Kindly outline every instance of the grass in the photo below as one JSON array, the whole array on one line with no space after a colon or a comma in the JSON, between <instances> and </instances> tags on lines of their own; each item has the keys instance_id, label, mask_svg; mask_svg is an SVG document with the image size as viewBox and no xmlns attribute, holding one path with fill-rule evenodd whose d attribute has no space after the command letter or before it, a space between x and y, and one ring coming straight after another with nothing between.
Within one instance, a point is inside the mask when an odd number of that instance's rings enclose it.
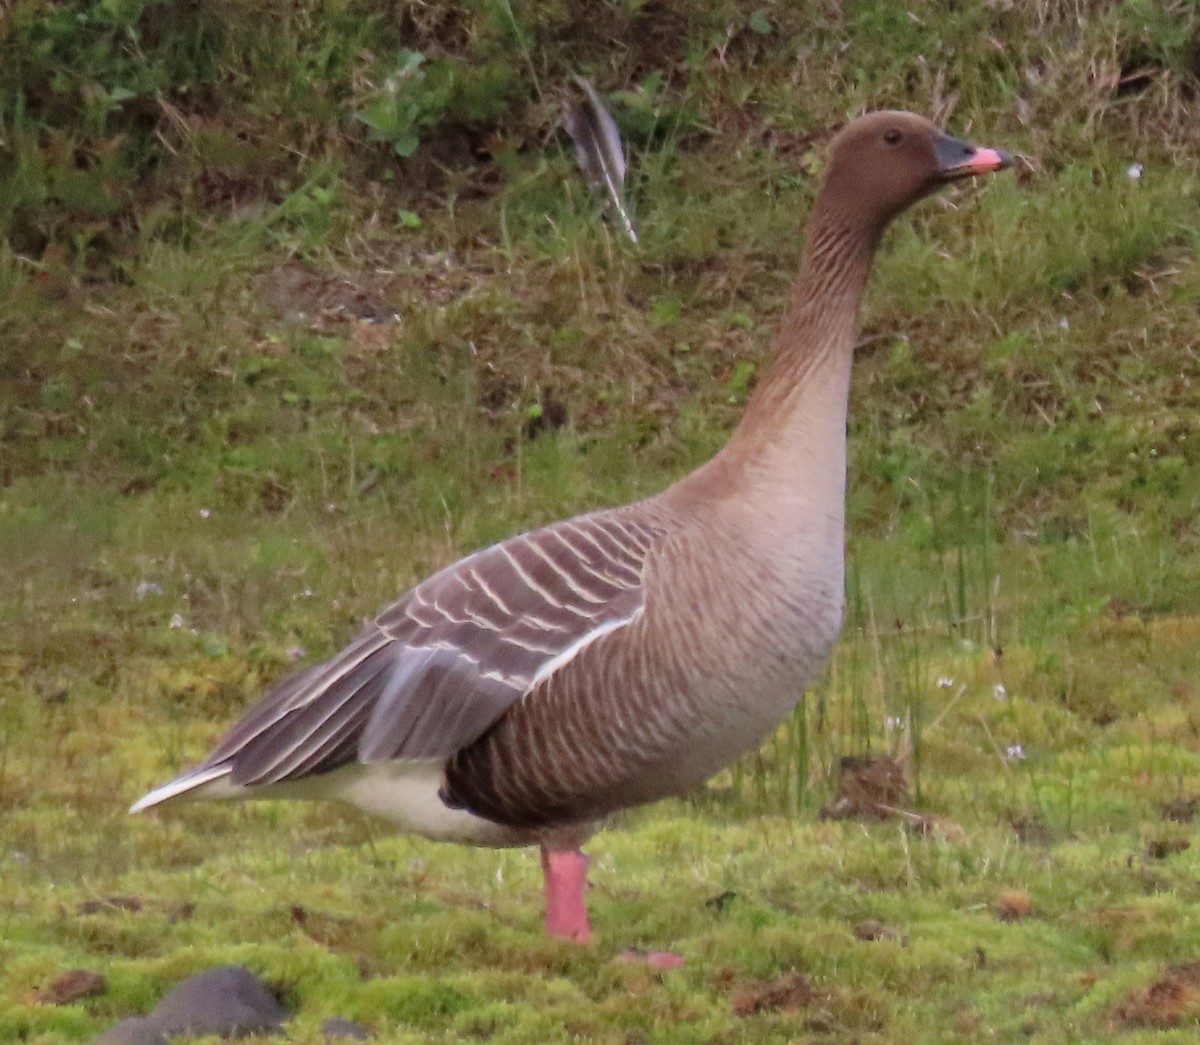
<instances>
[{"instance_id":1,"label":"grass","mask_svg":"<svg viewBox=\"0 0 1200 1045\"><path fill-rule=\"evenodd\" d=\"M122 1016L145 1011L182 976L218 963L243 962L281 990L302 1043L333 1013L361 1020L387 1041L834 1042L1184 1042L1199 1023L1196 814L1200 797L1200 562L1195 515L1200 436L1196 14L1190 6L1119 2L960 5L668 3L548 4L411 5L394 24L368 3L270 6L270 22L229 3L175 27L166 5L99 4L63 21L64 4L23 4L2 39L42 55L0 73L0 230L0 556L0 1038L42 1043L86 1039ZM852 392L847 626L826 672L774 737L699 793L628 814L593 841L595 947L581 950L542 939L536 856L438 847L327 806L192 807L154 817L126 818L127 802L194 759L273 677L340 647L362 617L453 556L541 521L651 493L716 450L740 413L796 262L825 132L865 105L913 107L1027 157L1019 171L926 203L892 231L875 273ZM608 89L629 141L639 248L613 232L554 131L560 86L578 68ZM903 816L834 820L842 757L895 757L911 785ZM59 973L80 966L105 973L104 993L57 1007L32 1000ZM412 108L378 108L400 46L426 55ZM681 950L685 966L662 977L615 957L627 945Z\"/></svg>"}]
</instances>

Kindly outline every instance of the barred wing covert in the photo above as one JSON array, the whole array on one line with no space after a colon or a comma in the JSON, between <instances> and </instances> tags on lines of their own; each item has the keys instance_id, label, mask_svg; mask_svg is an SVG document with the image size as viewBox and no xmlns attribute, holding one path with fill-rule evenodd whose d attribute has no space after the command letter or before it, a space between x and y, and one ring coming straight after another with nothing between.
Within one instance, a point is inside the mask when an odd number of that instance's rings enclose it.
<instances>
[{"instance_id":1,"label":"barred wing covert","mask_svg":"<svg viewBox=\"0 0 1200 1045\"><path fill-rule=\"evenodd\" d=\"M229 766L233 785L266 785L328 772L354 761L373 763L394 760L446 758L481 736L514 703L595 639L636 619L644 605L642 578L646 556L661 530L619 508L567 520L486 548L440 571L402 596L329 662L298 671L283 680L225 736L201 768Z\"/></svg>"}]
</instances>

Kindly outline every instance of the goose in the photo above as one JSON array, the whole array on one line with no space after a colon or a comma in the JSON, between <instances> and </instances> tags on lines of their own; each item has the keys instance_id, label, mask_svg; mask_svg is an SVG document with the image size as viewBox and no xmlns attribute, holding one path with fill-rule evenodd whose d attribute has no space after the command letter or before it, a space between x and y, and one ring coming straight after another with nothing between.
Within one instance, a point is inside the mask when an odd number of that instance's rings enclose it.
<instances>
[{"instance_id":1,"label":"goose","mask_svg":"<svg viewBox=\"0 0 1200 1045\"><path fill-rule=\"evenodd\" d=\"M552 936L585 943L592 937L586 905L587 859L581 847L611 813L692 789L761 740L793 708L839 634L843 608L847 406L859 311L876 248L892 218L948 182L1011 166L1011 156L946 135L925 118L901 111L878 111L851 120L831 141L824 178L811 210L799 273L772 342L773 356L727 443L714 457L664 490L636 503L594 511L511 537L446 566L399 597L330 660L285 676L225 734L205 760L135 802L133 813L176 799L339 799L425 838L492 847L539 846L544 879L545 929Z\"/></svg>"}]
</instances>

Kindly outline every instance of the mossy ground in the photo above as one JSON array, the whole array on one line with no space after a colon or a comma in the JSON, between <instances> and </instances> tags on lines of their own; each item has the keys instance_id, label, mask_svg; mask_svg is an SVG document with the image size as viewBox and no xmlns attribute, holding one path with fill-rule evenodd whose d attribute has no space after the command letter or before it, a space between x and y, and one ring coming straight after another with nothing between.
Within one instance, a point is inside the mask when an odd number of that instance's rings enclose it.
<instances>
[{"instance_id":1,"label":"mossy ground","mask_svg":"<svg viewBox=\"0 0 1200 1045\"><path fill-rule=\"evenodd\" d=\"M1184 1042L1200 1026L1200 867L1193 816L1200 805L1200 346L1198 15L1186 2L743 4L548 5L409 5L396 40L435 57L414 122L423 146L401 166L354 131L353 109L378 98L361 15L387 22L371 4L271 5L273 48L253 12L221 4L222 33L203 22L166 63L219 53L206 74L238 86L225 94L152 86L71 131L75 158L54 176L65 138L37 139L19 113L52 123L53 107L6 107L7 246L0 260L0 1040L82 1041L199 968L240 961L273 982L297 1014L292 1040L313 1042L326 1015L355 1017L390 1041ZM187 807L129 819L127 803L196 758L273 677L338 648L360 621L440 563L519 528L654 491L719 447L740 412L793 270L825 132L865 105L911 107L1027 158L1015 175L960 188L903 219L885 244L871 292L852 396L848 626L827 672L776 736L700 794L629 814L593 841L593 948L543 940L536 854L461 850L403 838L341 809L313 806ZM607 90L630 139L638 250L605 225L554 128L559 84L580 67ZM885 822L822 821L842 754L896 755L914 788L903 815ZM80 966L104 972L104 993L57 1007L32 998L59 974ZM664 975L617 956L626 946L678 949L687 963ZM153 32L132 5L89 6L94 28L132 19L148 52ZM148 173L115 184L107 164L133 163L140 126Z\"/></svg>"}]
</instances>

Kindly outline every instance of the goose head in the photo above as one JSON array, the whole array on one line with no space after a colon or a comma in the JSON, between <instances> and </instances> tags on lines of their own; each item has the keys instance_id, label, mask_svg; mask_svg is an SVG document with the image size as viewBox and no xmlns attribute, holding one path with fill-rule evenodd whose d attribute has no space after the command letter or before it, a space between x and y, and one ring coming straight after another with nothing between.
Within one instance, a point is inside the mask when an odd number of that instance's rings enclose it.
<instances>
[{"instance_id":1,"label":"goose head","mask_svg":"<svg viewBox=\"0 0 1200 1045\"><path fill-rule=\"evenodd\" d=\"M866 229L880 231L901 211L949 182L974 175L999 170L1012 165L1012 158L1001 150L977 146L946 134L925 118L904 111L878 111L857 118L836 135L830 145L828 165L820 200L826 209Z\"/></svg>"}]
</instances>

